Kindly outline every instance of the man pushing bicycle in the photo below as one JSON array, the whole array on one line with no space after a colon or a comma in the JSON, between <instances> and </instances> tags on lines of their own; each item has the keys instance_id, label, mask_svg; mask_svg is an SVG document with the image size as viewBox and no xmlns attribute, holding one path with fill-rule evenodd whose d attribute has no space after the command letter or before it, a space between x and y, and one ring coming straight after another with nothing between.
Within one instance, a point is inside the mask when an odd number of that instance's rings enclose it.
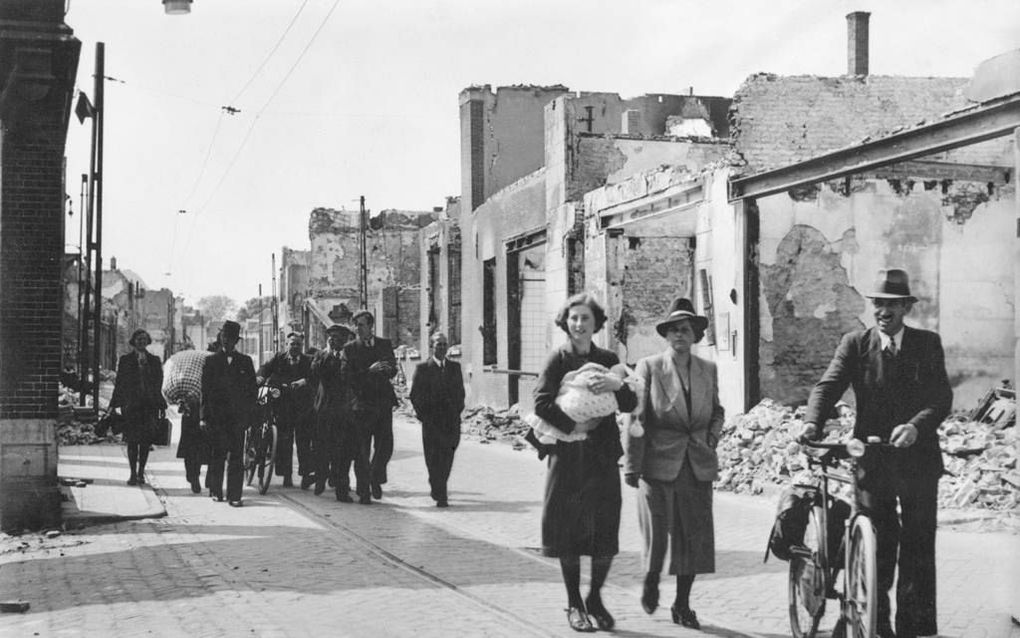
<instances>
[{"instance_id":1,"label":"man pushing bicycle","mask_svg":"<svg viewBox=\"0 0 1020 638\"><path fill-rule=\"evenodd\" d=\"M900 269L880 270L874 291L865 295L872 301L876 326L844 335L825 373L813 389L808 402L802 439L818 439L827 416L849 386L853 386L857 413L853 436L863 441L875 436L891 443L892 447L869 450L858 466L861 507L874 521L878 539L878 637L916 638L937 635L935 547L938 483L944 467L939 446L938 428L951 410L952 398L940 337L935 332L907 327L903 321L917 299L910 294L908 273ZM889 594L897 564L897 551L899 571L896 596L895 634L891 625Z\"/></svg>"}]
</instances>

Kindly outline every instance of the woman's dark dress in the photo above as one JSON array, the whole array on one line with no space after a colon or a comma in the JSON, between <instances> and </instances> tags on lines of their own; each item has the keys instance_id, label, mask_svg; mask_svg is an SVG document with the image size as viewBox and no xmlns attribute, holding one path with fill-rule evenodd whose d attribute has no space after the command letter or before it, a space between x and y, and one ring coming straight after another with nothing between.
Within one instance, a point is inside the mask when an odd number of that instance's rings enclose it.
<instances>
[{"instance_id":1,"label":"woman's dark dress","mask_svg":"<svg viewBox=\"0 0 1020 638\"><path fill-rule=\"evenodd\" d=\"M190 461L200 465L207 465L212 462L211 448L199 426L200 420L200 409L197 403L189 406L187 414L182 415L181 424L181 434L177 450L176 457Z\"/></svg>"},{"instance_id":2,"label":"woman's dark dress","mask_svg":"<svg viewBox=\"0 0 1020 638\"><path fill-rule=\"evenodd\" d=\"M159 358L146 352L144 356L144 363L139 363L138 352L130 352L119 357L114 390L110 403L110 408L120 407L124 416L123 437L126 443L150 445L155 438L157 419L161 410L165 410L166 404L161 392L163 377L162 364Z\"/></svg>"},{"instance_id":3,"label":"woman's dark dress","mask_svg":"<svg viewBox=\"0 0 1020 638\"><path fill-rule=\"evenodd\" d=\"M623 453L615 415L608 415L590 432L586 441L558 442L550 450L542 520L542 554L552 557L587 555L597 557L613 556L618 553L618 534L622 501L618 462ZM593 345L588 355L577 355L570 344L566 344L549 357L535 390L535 414L568 434L574 427L574 423L555 403L563 375L590 362L597 363L609 368L619 362L616 354ZM625 386L615 393L621 412L628 412L636 408L636 395Z\"/></svg>"}]
</instances>

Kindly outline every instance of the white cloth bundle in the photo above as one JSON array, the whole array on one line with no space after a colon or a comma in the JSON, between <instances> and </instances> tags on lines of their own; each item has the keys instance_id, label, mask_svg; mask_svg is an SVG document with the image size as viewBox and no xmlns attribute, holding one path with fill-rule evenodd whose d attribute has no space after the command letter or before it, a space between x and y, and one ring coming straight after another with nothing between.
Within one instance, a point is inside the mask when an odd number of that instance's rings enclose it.
<instances>
[{"instance_id":1,"label":"white cloth bundle","mask_svg":"<svg viewBox=\"0 0 1020 638\"><path fill-rule=\"evenodd\" d=\"M589 362L577 370L564 375L555 401L557 406L576 423L574 431L568 435L534 414L525 417L525 421L532 427L538 440L544 444L552 444L559 440L568 442L584 440L590 430L597 426L601 419L616 412L619 408L614 392L594 393L588 387L594 375L614 374L636 391L641 381L625 364L618 364L611 370L597 363Z\"/></svg>"},{"instance_id":2,"label":"white cloth bundle","mask_svg":"<svg viewBox=\"0 0 1020 638\"><path fill-rule=\"evenodd\" d=\"M161 390L168 404L176 404L201 403L201 383L205 359L212 353L190 349L173 354L164 365L164 376Z\"/></svg>"}]
</instances>

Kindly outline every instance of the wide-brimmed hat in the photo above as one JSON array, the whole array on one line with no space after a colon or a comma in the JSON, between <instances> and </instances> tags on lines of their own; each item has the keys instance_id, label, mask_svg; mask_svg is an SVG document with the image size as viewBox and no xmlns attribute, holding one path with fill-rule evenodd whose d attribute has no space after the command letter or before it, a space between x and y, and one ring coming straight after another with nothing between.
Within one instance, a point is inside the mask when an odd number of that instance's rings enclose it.
<instances>
[{"instance_id":1,"label":"wide-brimmed hat","mask_svg":"<svg viewBox=\"0 0 1020 638\"><path fill-rule=\"evenodd\" d=\"M221 330L222 336L226 338L238 339L240 338L241 328L240 324L234 321L227 320L223 324Z\"/></svg>"},{"instance_id":2,"label":"wide-brimmed hat","mask_svg":"<svg viewBox=\"0 0 1020 638\"><path fill-rule=\"evenodd\" d=\"M865 297L873 299L905 299L912 302L916 302L917 298L911 295L909 285L909 276L907 272L901 269L881 269L878 274L872 292L866 293Z\"/></svg>"},{"instance_id":3,"label":"wide-brimmed hat","mask_svg":"<svg viewBox=\"0 0 1020 638\"><path fill-rule=\"evenodd\" d=\"M672 324L684 320L689 320L694 328L704 331L708 325L708 318L696 314L692 302L686 298L676 298L672 303L665 318L656 325L656 330L661 336L665 337L667 327Z\"/></svg>"}]
</instances>

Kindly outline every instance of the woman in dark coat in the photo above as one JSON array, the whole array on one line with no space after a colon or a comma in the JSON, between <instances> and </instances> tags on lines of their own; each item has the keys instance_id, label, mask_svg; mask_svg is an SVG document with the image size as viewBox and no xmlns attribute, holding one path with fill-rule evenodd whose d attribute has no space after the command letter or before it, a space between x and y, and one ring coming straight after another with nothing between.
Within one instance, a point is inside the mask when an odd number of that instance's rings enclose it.
<instances>
[{"instance_id":1,"label":"woman in dark coat","mask_svg":"<svg viewBox=\"0 0 1020 638\"><path fill-rule=\"evenodd\" d=\"M156 436L158 419L163 416L167 405L162 395L163 370L160 359L149 353L146 348L152 341L147 331L140 329L134 332L129 341L133 351L121 356L118 361L115 385L110 404L110 409L117 409L124 418L123 436L127 446L130 469L129 485L146 484L144 473L150 447Z\"/></svg>"},{"instance_id":2,"label":"woman in dark coat","mask_svg":"<svg viewBox=\"0 0 1020 638\"><path fill-rule=\"evenodd\" d=\"M690 299L680 298L674 301L667 316L655 328L670 344L663 353L643 358L638 363L636 375L644 381L636 416L644 431L641 437L627 437L624 471L627 484L638 489L638 517L644 543L643 558L645 577L641 603L646 613L653 614L658 604L660 575L668 547L670 556L669 573L676 576L676 595L671 611L673 622L695 630L701 628L696 613L690 608L689 597L695 575L715 572L715 558L712 483L718 476L718 459L716 450L724 419L724 411L719 400L716 364L691 354L691 346L702 339L708 324L707 318L696 314Z\"/></svg>"},{"instance_id":3,"label":"woman in dark coat","mask_svg":"<svg viewBox=\"0 0 1020 638\"><path fill-rule=\"evenodd\" d=\"M615 416L611 414L601 419L584 440L570 442L560 441L548 446L549 458L542 521L542 542L544 555L559 558L568 598L568 624L577 631L594 631L592 617L600 629L612 629L614 621L601 600L601 590L618 549L621 497L619 472L617 463L623 452ZM610 368L620 362L615 354L592 344L592 337L605 323L606 315L596 300L586 293L570 297L557 314L556 323L569 337L569 342L550 355L535 389L535 414L565 433L572 433L577 424L556 405L555 401L564 375L591 362ZM620 411L628 412L636 406L636 395L616 376L611 374L593 375L588 389L594 393L615 392ZM591 555L591 581L589 595L583 601L580 592L580 555Z\"/></svg>"}]
</instances>

